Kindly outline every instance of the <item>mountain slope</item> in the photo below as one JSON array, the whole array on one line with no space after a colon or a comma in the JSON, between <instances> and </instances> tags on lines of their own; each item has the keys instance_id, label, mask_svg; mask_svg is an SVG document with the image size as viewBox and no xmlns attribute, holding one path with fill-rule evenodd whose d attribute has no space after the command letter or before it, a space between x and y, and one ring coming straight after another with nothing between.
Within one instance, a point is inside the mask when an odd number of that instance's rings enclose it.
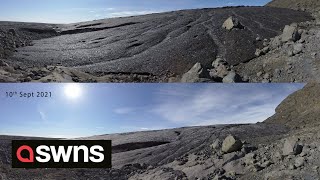
<instances>
[{"instance_id":1,"label":"mountain slope","mask_svg":"<svg viewBox=\"0 0 320 180\"><path fill-rule=\"evenodd\" d=\"M237 157L236 153L230 154L235 156L226 155L221 159L210 147L217 139L222 142L225 137L232 134L238 137L254 146L259 146L259 144L268 144L282 138L284 134L288 132L288 128L279 125L265 124L240 125L226 125L212 126L192 127L153 131L95 136L81 139L93 140L96 139L107 139L113 141L113 153L112 157L113 165L113 169L64 169L60 170L52 169L48 170L44 169L27 170L21 169L10 169L11 162L10 139L9 137L0 138L0 176L7 177L4 179L78 179L83 180L91 179L124 180L130 178L134 180L139 179L152 179L159 180L174 179L183 180L192 179L192 176L202 178L209 178L218 173L218 167L222 168L223 165L231 160L235 160L244 156ZM217 164L213 165L211 161L217 157ZM186 168L180 171L179 168Z\"/></svg>"},{"instance_id":2,"label":"mountain slope","mask_svg":"<svg viewBox=\"0 0 320 180\"><path fill-rule=\"evenodd\" d=\"M270 38L280 34L285 25L312 19L308 13L293 11L294 10L265 7L236 7L230 8L187 10L140 16L108 19L60 26L60 36L34 41L32 46L18 48L10 62L15 63L20 63L22 67L28 67L52 65L61 65L96 74L107 73L147 73L159 76L170 74L182 75L190 69L195 63L199 62L207 67L211 66L213 60L218 56L223 56L230 65L235 65L249 60L255 57L256 48L261 47L263 42L255 39ZM222 28L222 24L230 16L236 17L244 27L243 29L234 29L230 31Z\"/></svg>"},{"instance_id":3,"label":"mountain slope","mask_svg":"<svg viewBox=\"0 0 320 180\"><path fill-rule=\"evenodd\" d=\"M305 10L303 9L313 12L317 10L319 10L320 6L320 1L318 0L274 0L270 2L265 6L274 7L289 8L299 10Z\"/></svg>"},{"instance_id":4,"label":"mountain slope","mask_svg":"<svg viewBox=\"0 0 320 180\"><path fill-rule=\"evenodd\" d=\"M272 123L283 124L293 128L302 128L306 126L310 127L320 125L320 98L319 94L320 90L320 83L312 83L307 85L303 89L296 92L286 98L276 109L276 114L264 121L267 123Z\"/></svg>"}]
</instances>

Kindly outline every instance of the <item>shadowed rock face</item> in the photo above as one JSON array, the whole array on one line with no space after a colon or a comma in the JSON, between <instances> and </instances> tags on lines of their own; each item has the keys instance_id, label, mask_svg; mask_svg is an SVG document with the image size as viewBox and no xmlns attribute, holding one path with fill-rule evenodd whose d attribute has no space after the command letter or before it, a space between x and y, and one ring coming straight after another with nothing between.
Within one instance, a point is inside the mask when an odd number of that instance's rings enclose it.
<instances>
[{"instance_id":1,"label":"shadowed rock face","mask_svg":"<svg viewBox=\"0 0 320 180\"><path fill-rule=\"evenodd\" d=\"M24 66L38 66L63 64L63 66L75 68L92 73L107 72L117 72L150 73L159 76L169 74L175 74L180 75L188 71L195 63L199 62L205 66L210 66L213 60L218 56L225 57L229 65L235 65L249 60L255 57L255 49L262 46L262 41L256 41L257 37L261 39L273 37L279 34L286 24L309 20L310 16L306 13L291 10L265 7L241 7L237 8L230 8L189 10L124 18L117 18L60 26L60 36L34 41L32 46L20 48L14 55L12 62L19 62ZM236 17L245 28L231 30L222 29L222 24L230 16Z\"/></svg>"},{"instance_id":2,"label":"shadowed rock face","mask_svg":"<svg viewBox=\"0 0 320 180\"><path fill-rule=\"evenodd\" d=\"M319 122L320 112L320 98L319 94L320 88L320 83L312 83L314 84L309 84L301 90L294 93L286 98L276 109L276 114L265 121L266 123L270 123L283 124L293 128L303 128L306 126L312 127L313 126L319 125L320 121Z\"/></svg>"}]
</instances>

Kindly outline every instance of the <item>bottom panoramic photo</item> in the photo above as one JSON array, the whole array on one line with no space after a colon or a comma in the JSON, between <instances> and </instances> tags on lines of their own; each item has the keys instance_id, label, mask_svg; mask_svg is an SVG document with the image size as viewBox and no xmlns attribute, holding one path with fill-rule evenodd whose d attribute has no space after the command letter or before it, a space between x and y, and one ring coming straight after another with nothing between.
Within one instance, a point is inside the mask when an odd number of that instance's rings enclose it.
<instances>
[{"instance_id":1,"label":"bottom panoramic photo","mask_svg":"<svg viewBox=\"0 0 320 180\"><path fill-rule=\"evenodd\" d=\"M25 180L29 179L40 180L128 180L230 180L241 179L245 180L302 179L317 179L320 175L320 84L311 83L307 84L40 84L0 84L0 180Z\"/></svg>"}]
</instances>

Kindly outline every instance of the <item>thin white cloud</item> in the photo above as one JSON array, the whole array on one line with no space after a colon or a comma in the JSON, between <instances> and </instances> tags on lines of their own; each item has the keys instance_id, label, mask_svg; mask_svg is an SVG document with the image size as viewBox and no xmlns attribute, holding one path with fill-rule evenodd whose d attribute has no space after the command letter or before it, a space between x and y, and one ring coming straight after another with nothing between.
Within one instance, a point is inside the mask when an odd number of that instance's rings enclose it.
<instances>
[{"instance_id":1,"label":"thin white cloud","mask_svg":"<svg viewBox=\"0 0 320 180\"><path fill-rule=\"evenodd\" d=\"M114 113L122 115L128 114L134 111L134 108L126 107L122 107L124 108L118 108L113 110Z\"/></svg>"},{"instance_id":2,"label":"thin white cloud","mask_svg":"<svg viewBox=\"0 0 320 180\"><path fill-rule=\"evenodd\" d=\"M117 12L112 12L107 14L108 17L123 17L130 16L141 15L148 14L157 13L161 11L115 11Z\"/></svg>"},{"instance_id":3,"label":"thin white cloud","mask_svg":"<svg viewBox=\"0 0 320 180\"><path fill-rule=\"evenodd\" d=\"M143 131L151 131L165 129L168 127L162 126L147 127L131 126L123 126L119 128L123 131L121 132L128 132Z\"/></svg>"},{"instance_id":4,"label":"thin white cloud","mask_svg":"<svg viewBox=\"0 0 320 180\"><path fill-rule=\"evenodd\" d=\"M285 86L279 87L279 90L275 89L272 91L266 88L261 88L257 86L229 86L225 86L209 86L203 89L199 88L196 92L190 93L182 93L182 96L175 98L170 94L160 97L161 102L152 109L152 112L166 120L181 125L198 125L221 124L250 123L254 123L262 121L274 114L274 111L278 104L289 94L297 90L297 87L287 87ZM160 90L162 95L165 92L172 92L174 95L181 90L177 89L175 91L169 90ZM187 91L182 88L182 92Z\"/></svg>"}]
</instances>

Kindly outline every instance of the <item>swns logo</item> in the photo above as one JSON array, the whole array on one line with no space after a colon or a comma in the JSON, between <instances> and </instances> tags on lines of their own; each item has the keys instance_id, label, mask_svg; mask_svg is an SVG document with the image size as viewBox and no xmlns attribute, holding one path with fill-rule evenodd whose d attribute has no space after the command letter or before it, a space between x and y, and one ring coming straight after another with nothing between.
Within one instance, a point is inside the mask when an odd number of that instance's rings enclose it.
<instances>
[{"instance_id":1,"label":"swns logo","mask_svg":"<svg viewBox=\"0 0 320 180\"><path fill-rule=\"evenodd\" d=\"M15 168L111 168L111 141L101 140L93 140L95 141L87 140L13 140L12 143L12 167Z\"/></svg>"}]
</instances>

